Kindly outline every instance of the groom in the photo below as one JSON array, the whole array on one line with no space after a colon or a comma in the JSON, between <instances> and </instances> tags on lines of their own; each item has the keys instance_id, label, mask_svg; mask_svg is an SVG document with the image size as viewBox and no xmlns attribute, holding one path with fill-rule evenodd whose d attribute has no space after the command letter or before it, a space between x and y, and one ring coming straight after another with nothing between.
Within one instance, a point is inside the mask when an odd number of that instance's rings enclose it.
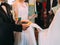
<instances>
[{"instance_id":1,"label":"groom","mask_svg":"<svg viewBox=\"0 0 60 45\"><path fill-rule=\"evenodd\" d=\"M12 13L10 12L11 10L10 5L4 2L4 0L0 0L0 45L14 45L14 40L13 31L22 32L22 29L26 29L28 26L24 24L20 24L18 25L17 23L16 25L12 17Z\"/></svg>"}]
</instances>

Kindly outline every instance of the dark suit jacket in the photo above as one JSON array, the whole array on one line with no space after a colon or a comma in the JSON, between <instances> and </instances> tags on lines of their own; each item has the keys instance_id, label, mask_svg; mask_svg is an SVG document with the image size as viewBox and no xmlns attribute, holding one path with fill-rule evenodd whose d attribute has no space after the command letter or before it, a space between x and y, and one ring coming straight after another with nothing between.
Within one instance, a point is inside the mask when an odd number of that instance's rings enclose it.
<instances>
[{"instance_id":1,"label":"dark suit jacket","mask_svg":"<svg viewBox=\"0 0 60 45\"><path fill-rule=\"evenodd\" d=\"M43 28L43 20L42 15L43 11L42 13L43 9L43 6L41 2L36 2L36 6L37 14L38 15L36 19L35 17L35 23L36 23L41 27Z\"/></svg>"},{"instance_id":2,"label":"dark suit jacket","mask_svg":"<svg viewBox=\"0 0 60 45\"><path fill-rule=\"evenodd\" d=\"M51 6L50 2L51 4L50 0L47 0L47 7L46 7L48 12L49 10L50 12L50 6ZM57 0L53 0L52 7L55 7L57 4Z\"/></svg>"},{"instance_id":3,"label":"dark suit jacket","mask_svg":"<svg viewBox=\"0 0 60 45\"><path fill-rule=\"evenodd\" d=\"M53 7L57 6L57 2L58 4L57 0L53 0L52 7Z\"/></svg>"},{"instance_id":4,"label":"dark suit jacket","mask_svg":"<svg viewBox=\"0 0 60 45\"><path fill-rule=\"evenodd\" d=\"M38 18L40 18L43 8L43 6L41 2L36 2L36 11L37 9Z\"/></svg>"},{"instance_id":5,"label":"dark suit jacket","mask_svg":"<svg viewBox=\"0 0 60 45\"><path fill-rule=\"evenodd\" d=\"M7 12L9 13L5 13L5 12L2 8L0 4L0 45L14 45L14 40L13 31L16 31L21 32L22 30L22 25L16 25L12 17L12 15L10 11L11 8L10 7L7 3L3 3L2 5L6 6Z\"/></svg>"},{"instance_id":6,"label":"dark suit jacket","mask_svg":"<svg viewBox=\"0 0 60 45\"><path fill-rule=\"evenodd\" d=\"M46 6L47 11L50 11L50 5L51 7L50 2L50 0L47 0L47 8Z\"/></svg>"}]
</instances>

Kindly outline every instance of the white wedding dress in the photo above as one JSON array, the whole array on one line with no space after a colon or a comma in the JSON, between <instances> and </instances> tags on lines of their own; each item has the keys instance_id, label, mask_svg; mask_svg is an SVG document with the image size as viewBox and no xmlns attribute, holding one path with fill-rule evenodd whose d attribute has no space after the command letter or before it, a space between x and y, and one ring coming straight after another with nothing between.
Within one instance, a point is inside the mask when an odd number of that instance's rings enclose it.
<instances>
[{"instance_id":1,"label":"white wedding dress","mask_svg":"<svg viewBox=\"0 0 60 45\"><path fill-rule=\"evenodd\" d=\"M53 20L48 30L48 45L60 45L60 34L59 36L60 32L60 19L59 21L60 17L60 9L57 10L59 11L57 11Z\"/></svg>"},{"instance_id":2,"label":"white wedding dress","mask_svg":"<svg viewBox=\"0 0 60 45\"><path fill-rule=\"evenodd\" d=\"M20 35L21 40L18 39L18 45L36 45L36 41L34 33L34 29L31 25L26 31L22 31L21 36ZM18 11L18 18L21 18L21 20L29 20L28 17L28 5L27 7L26 3L22 4L18 3L17 5ZM18 36L18 38L19 38L19 37Z\"/></svg>"},{"instance_id":3,"label":"white wedding dress","mask_svg":"<svg viewBox=\"0 0 60 45\"><path fill-rule=\"evenodd\" d=\"M49 28L46 30L39 33L39 45L60 45L60 8L56 13L54 18Z\"/></svg>"}]
</instances>

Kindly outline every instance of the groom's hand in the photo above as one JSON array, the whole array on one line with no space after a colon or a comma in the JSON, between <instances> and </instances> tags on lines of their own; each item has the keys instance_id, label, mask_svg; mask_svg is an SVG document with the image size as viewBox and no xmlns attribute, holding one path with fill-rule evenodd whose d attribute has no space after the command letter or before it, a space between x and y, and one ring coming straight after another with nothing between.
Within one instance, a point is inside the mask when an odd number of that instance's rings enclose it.
<instances>
[{"instance_id":1,"label":"groom's hand","mask_svg":"<svg viewBox=\"0 0 60 45\"><path fill-rule=\"evenodd\" d=\"M25 31L29 26L30 25L24 24L22 24L22 29Z\"/></svg>"},{"instance_id":2,"label":"groom's hand","mask_svg":"<svg viewBox=\"0 0 60 45\"><path fill-rule=\"evenodd\" d=\"M22 22L21 20L22 27L23 25L23 30L25 30L29 27L32 22L23 20Z\"/></svg>"}]
</instances>

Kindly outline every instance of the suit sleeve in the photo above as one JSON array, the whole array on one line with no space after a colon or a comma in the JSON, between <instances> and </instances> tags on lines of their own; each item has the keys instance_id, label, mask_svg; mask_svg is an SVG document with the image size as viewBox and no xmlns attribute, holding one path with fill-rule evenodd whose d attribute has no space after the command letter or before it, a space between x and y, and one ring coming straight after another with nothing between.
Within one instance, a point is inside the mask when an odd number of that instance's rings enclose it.
<instances>
[{"instance_id":1,"label":"suit sleeve","mask_svg":"<svg viewBox=\"0 0 60 45\"><path fill-rule=\"evenodd\" d=\"M4 22L3 18L1 16L0 19L0 26L4 26L9 30L20 32L22 32L22 25L18 25L14 23L12 23Z\"/></svg>"},{"instance_id":2,"label":"suit sleeve","mask_svg":"<svg viewBox=\"0 0 60 45\"><path fill-rule=\"evenodd\" d=\"M15 26L14 31L21 32L22 32L22 25L19 25L15 24Z\"/></svg>"}]
</instances>

